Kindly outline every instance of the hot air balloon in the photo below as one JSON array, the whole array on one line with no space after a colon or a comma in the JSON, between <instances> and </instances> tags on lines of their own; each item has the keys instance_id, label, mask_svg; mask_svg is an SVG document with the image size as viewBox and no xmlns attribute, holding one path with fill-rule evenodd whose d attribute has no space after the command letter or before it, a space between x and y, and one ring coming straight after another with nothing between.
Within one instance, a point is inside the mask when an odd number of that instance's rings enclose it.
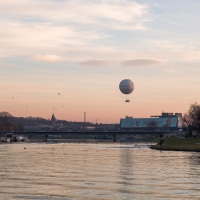
<instances>
[{"instance_id":1,"label":"hot air balloon","mask_svg":"<svg viewBox=\"0 0 200 200\"><path fill-rule=\"evenodd\" d=\"M119 85L119 88L122 93L126 95L128 95L132 93L134 89L134 83L129 79L125 79L121 81ZM126 102L130 102L130 101L127 97L125 101Z\"/></svg>"}]
</instances>

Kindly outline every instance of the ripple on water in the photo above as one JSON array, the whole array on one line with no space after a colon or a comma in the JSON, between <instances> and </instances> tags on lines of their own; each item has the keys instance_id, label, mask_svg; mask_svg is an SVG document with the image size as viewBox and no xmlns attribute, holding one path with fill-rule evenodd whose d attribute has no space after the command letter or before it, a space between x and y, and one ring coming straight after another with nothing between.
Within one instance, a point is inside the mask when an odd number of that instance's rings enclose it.
<instances>
[{"instance_id":1,"label":"ripple on water","mask_svg":"<svg viewBox=\"0 0 200 200\"><path fill-rule=\"evenodd\" d=\"M199 153L185 152L169 152L157 151L149 149L149 144L142 143L140 144L83 144L64 143L52 144L36 144L27 143L24 150L24 144L10 144L0 145L0 178L0 198L3 200L21 199L50 200L64 200L68 199L72 200L81 199L94 200L113 199L117 200L126 199L158 200L162 199L167 200L175 199L177 200L188 199L195 200L199 199L200 193L200 170Z\"/></svg>"}]
</instances>

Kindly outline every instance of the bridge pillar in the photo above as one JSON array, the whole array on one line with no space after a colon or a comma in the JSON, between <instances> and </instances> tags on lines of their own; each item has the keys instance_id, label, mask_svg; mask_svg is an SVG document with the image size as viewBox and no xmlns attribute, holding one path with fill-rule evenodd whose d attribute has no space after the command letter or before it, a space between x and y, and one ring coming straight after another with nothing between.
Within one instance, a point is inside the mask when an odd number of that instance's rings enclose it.
<instances>
[{"instance_id":1,"label":"bridge pillar","mask_svg":"<svg viewBox=\"0 0 200 200\"><path fill-rule=\"evenodd\" d=\"M48 134L45 134L44 142L47 142L48 136Z\"/></svg>"},{"instance_id":2,"label":"bridge pillar","mask_svg":"<svg viewBox=\"0 0 200 200\"><path fill-rule=\"evenodd\" d=\"M116 142L117 141L116 137L116 133L113 133L113 142Z\"/></svg>"}]
</instances>

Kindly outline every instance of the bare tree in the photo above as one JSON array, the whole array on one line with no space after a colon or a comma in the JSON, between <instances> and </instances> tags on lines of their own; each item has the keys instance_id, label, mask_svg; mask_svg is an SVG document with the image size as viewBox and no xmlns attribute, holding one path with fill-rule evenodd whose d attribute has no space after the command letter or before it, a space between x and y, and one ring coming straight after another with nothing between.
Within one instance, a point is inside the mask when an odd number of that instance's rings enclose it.
<instances>
[{"instance_id":1,"label":"bare tree","mask_svg":"<svg viewBox=\"0 0 200 200\"><path fill-rule=\"evenodd\" d=\"M185 115L184 113L183 119L183 123L185 123L188 128L190 137L192 136L192 132L197 131L195 132L200 133L200 105L196 103L192 103L194 104L191 104L187 113Z\"/></svg>"},{"instance_id":2,"label":"bare tree","mask_svg":"<svg viewBox=\"0 0 200 200\"><path fill-rule=\"evenodd\" d=\"M7 112L0 112L0 130L3 131L9 131L13 129L13 119L14 119L12 115Z\"/></svg>"}]
</instances>

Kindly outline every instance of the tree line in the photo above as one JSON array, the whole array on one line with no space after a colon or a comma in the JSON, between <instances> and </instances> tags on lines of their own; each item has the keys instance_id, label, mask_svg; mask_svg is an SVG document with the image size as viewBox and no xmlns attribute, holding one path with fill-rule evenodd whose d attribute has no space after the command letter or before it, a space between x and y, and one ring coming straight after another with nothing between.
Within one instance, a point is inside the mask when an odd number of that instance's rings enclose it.
<instances>
[{"instance_id":1,"label":"tree line","mask_svg":"<svg viewBox=\"0 0 200 200\"><path fill-rule=\"evenodd\" d=\"M51 119L46 119L39 117L15 117L10 114L11 113L5 112L0 112L0 132L5 132L20 131L24 131L24 127L29 126L37 126L42 124L43 125L51 126L52 124L52 123ZM92 126L93 124L94 123L86 122L74 122L63 120L56 120L56 124L61 124L70 128L75 126L79 128L82 127Z\"/></svg>"}]
</instances>

